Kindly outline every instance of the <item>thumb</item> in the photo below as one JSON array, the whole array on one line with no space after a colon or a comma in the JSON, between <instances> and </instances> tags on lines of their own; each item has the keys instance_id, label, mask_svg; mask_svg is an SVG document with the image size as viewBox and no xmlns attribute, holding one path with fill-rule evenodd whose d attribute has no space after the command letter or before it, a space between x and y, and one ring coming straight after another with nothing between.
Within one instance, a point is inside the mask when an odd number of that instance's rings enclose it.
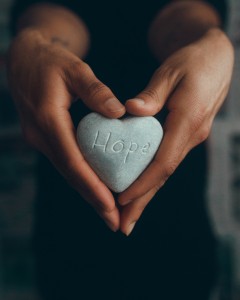
<instances>
[{"instance_id":1,"label":"thumb","mask_svg":"<svg viewBox=\"0 0 240 300\"><path fill-rule=\"evenodd\" d=\"M67 83L69 86L70 90L75 96L80 97L83 102L92 110L110 118L118 118L125 114L126 110L124 105L118 100L109 87L102 83L95 75L89 65L81 61L77 62L71 70L68 70Z\"/></svg>"},{"instance_id":2,"label":"thumb","mask_svg":"<svg viewBox=\"0 0 240 300\"><path fill-rule=\"evenodd\" d=\"M157 114L162 108L166 102L169 97L175 89L181 80L180 72L171 68L166 66L163 66L156 70L146 88L141 92L134 98L127 100L125 106L128 113L139 116L149 116Z\"/></svg>"}]
</instances>

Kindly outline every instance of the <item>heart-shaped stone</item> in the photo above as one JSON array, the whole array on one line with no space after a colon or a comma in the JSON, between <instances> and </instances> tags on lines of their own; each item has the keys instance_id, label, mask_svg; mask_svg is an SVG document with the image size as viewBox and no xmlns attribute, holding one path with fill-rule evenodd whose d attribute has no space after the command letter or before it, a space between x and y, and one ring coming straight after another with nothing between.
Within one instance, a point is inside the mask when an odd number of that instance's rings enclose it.
<instances>
[{"instance_id":1,"label":"heart-shaped stone","mask_svg":"<svg viewBox=\"0 0 240 300\"><path fill-rule=\"evenodd\" d=\"M90 113L81 120L77 129L77 138L81 152L89 164L102 181L114 192L121 192L131 185L150 163L159 147L163 135L163 131L159 122L153 117L136 117L130 116L123 119L110 119L96 113Z\"/></svg>"}]
</instances>

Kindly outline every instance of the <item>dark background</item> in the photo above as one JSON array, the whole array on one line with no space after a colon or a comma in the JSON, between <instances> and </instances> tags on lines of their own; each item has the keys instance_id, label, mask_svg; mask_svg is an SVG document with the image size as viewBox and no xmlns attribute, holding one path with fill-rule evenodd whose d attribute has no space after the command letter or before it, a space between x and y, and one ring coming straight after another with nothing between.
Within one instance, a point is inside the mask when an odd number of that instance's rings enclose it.
<instances>
[{"instance_id":1,"label":"dark background","mask_svg":"<svg viewBox=\"0 0 240 300\"><path fill-rule=\"evenodd\" d=\"M0 0L0 300L39 300L35 287L34 268L34 260L31 247L31 232L33 220L33 210L36 189L35 180L36 153L23 142L17 115L7 87L5 71L5 55L10 39L8 29L8 11L11 4L11 0ZM212 217L212 223L218 236L219 245L218 249L220 269L218 284L211 300L240 300L240 242L234 232L223 234L219 228L218 212L215 206L209 206L215 211L208 212ZM235 132L233 137L228 139L232 150L229 154L233 172L237 176L232 180L231 191L232 201L229 201L231 215L229 219L240 232L240 223L233 218L240 219L239 215L240 207L240 185L239 181L240 159L239 148L240 142L240 125L239 132ZM229 124L232 118L230 105L238 105L240 109L240 84L239 59L237 59L231 97L218 119ZM230 2L230 16L229 20L230 32L239 58L240 22L240 6L236 0ZM217 126L214 131L215 141L219 130ZM219 144L224 149L226 139ZM240 120L235 116L234 122ZM238 99L238 103L231 99ZM223 201L228 201L223 197Z\"/></svg>"}]
</instances>

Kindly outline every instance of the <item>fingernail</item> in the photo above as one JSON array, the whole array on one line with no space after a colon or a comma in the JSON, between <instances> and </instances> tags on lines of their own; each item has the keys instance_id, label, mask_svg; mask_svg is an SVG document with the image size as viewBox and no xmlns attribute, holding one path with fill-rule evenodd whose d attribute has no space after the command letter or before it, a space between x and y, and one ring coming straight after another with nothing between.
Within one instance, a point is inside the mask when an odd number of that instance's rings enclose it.
<instances>
[{"instance_id":1,"label":"fingernail","mask_svg":"<svg viewBox=\"0 0 240 300\"><path fill-rule=\"evenodd\" d=\"M105 221L106 225L114 232L118 231L117 230L115 226L110 222L106 220Z\"/></svg>"},{"instance_id":2,"label":"fingernail","mask_svg":"<svg viewBox=\"0 0 240 300\"><path fill-rule=\"evenodd\" d=\"M127 101L132 101L136 103L136 104L141 106L144 105L145 105L145 101L143 99L135 98L133 99L131 99Z\"/></svg>"},{"instance_id":3,"label":"fingernail","mask_svg":"<svg viewBox=\"0 0 240 300\"><path fill-rule=\"evenodd\" d=\"M133 230L135 226L136 222L134 222L130 224L127 229L126 235L129 236Z\"/></svg>"},{"instance_id":4,"label":"fingernail","mask_svg":"<svg viewBox=\"0 0 240 300\"><path fill-rule=\"evenodd\" d=\"M119 111L124 109L124 106L115 98L111 98L107 100L104 104L105 107L108 111L112 112Z\"/></svg>"}]
</instances>

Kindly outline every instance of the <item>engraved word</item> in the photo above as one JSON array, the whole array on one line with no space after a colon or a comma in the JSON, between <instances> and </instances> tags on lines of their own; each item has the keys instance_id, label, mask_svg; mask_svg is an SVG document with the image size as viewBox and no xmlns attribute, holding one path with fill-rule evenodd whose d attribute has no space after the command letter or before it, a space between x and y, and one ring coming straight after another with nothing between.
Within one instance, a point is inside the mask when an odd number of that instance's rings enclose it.
<instances>
[{"instance_id":1,"label":"engraved word","mask_svg":"<svg viewBox=\"0 0 240 300\"><path fill-rule=\"evenodd\" d=\"M141 146L140 147L137 143L130 141L129 143L121 139L116 141L115 142L111 141L111 137L112 133L110 131L104 138L99 136L101 135L100 131L97 131L92 147L92 149L96 148L100 148L105 152L120 153L124 151L126 152L124 159L125 164L130 154L136 153L136 151L138 151L142 154L146 154L149 152L150 144L151 143L146 143L145 145Z\"/></svg>"}]
</instances>

